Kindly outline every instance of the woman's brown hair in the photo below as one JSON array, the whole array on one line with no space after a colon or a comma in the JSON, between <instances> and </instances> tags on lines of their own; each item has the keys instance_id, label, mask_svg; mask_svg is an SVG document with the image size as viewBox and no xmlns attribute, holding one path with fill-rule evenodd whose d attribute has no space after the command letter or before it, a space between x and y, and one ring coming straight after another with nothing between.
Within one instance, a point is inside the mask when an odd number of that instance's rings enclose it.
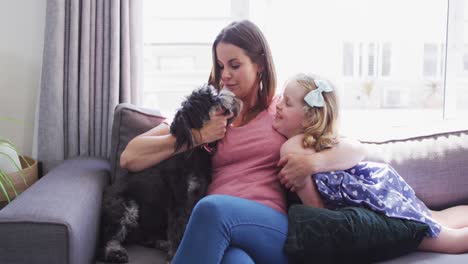
<instances>
[{"instance_id":1,"label":"woman's brown hair","mask_svg":"<svg viewBox=\"0 0 468 264\"><path fill-rule=\"evenodd\" d=\"M218 91L221 89L221 79L220 68L217 62L216 46L221 42L234 45L244 50L247 56L255 63L261 67L260 80L258 95L259 100L254 109L249 109L249 112L256 112L269 108L275 94L276 84L276 73L269 46L261 30L253 23L247 20L242 20L231 23L218 34L212 46L212 62L213 64L208 83L216 87Z\"/></svg>"}]
</instances>

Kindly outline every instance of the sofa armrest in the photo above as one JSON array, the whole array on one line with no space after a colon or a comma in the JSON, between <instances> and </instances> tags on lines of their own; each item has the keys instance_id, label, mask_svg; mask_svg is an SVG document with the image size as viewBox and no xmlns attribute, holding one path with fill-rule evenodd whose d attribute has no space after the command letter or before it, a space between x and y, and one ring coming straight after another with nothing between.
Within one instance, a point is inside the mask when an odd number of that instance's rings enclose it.
<instances>
[{"instance_id":1,"label":"sofa armrest","mask_svg":"<svg viewBox=\"0 0 468 264\"><path fill-rule=\"evenodd\" d=\"M109 180L110 166L108 161L90 158L79 158L66 161L43 177L0 211L0 263L55 263L59 264L74 263L80 264L93 262L98 239L102 193Z\"/></svg>"}]
</instances>

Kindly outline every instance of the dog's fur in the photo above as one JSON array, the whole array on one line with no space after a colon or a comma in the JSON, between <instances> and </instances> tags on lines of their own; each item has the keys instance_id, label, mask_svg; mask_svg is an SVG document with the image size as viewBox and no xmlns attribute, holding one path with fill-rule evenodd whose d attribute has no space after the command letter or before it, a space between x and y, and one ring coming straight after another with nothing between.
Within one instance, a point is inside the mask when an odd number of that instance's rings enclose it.
<instances>
[{"instance_id":1,"label":"dog's fur","mask_svg":"<svg viewBox=\"0 0 468 264\"><path fill-rule=\"evenodd\" d=\"M196 202L206 194L208 184L211 182L211 156L213 152L208 152L206 146L192 148L194 144L191 129L200 129L210 117L210 113L223 108L226 115L230 113L235 115L227 121L230 123L240 111L241 103L229 90L223 90L218 95L212 86L206 85L194 91L183 103L181 107L177 112L169 130L176 138L175 148L176 152L187 146L190 150L177 154L153 167L136 173L128 173L105 190L103 200L102 226L100 259L108 262L123 263L128 262L128 256L123 244L127 242L137 243L161 249L167 253L166 260L170 261L174 255L180 242L192 209ZM215 150L215 143L208 146Z\"/></svg>"}]
</instances>

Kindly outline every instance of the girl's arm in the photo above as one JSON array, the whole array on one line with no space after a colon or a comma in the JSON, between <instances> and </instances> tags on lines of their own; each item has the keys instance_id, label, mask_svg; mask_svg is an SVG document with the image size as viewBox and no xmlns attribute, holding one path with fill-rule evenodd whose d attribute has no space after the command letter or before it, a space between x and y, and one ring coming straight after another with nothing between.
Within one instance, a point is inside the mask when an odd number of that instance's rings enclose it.
<instances>
[{"instance_id":1,"label":"girl's arm","mask_svg":"<svg viewBox=\"0 0 468 264\"><path fill-rule=\"evenodd\" d=\"M168 125L164 123L136 137L130 141L121 155L120 160L120 166L129 171L133 172L142 170L157 164L175 154L175 146L176 138L170 133L170 129ZM215 141L223 138L226 131L226 125L228 116L225 116L220 112L211 116L209 121L205 123L201 129L197 131L193 130L193 135L197 146L198 145ZM180 151L184 151L187 149L183 149Z\"/></svg>"},{"instance_id":2,"label":"girl's arm","mask_svg":"<svg viewBox=\"0 0 468 264\"><path fill-rule=\"evenodd\" d=\"M323 208L324 206L323 202L317 190L315 183L312 179L310 174L305 177L302 180L298 185L290 190L296 192L303 204L307 205L312 207ZM282 146L280 151L280 155L282 158L292 154L302 155L307 156L311 156L317 153L314 149L304 149L302 146L302 142L303 138L302 135L298 135L287 140ZM281 183L285 184L288 189L292 186L288 186L289 182L285 180L284 175L279 174L278 176L280 179Z\"/></svg>"},{"instance_id":3,"label":"girl's arm","mask_svg":"<svg viewBox=\"0 0 468 264\"><path fill-rule=\"evenodd\" d=\"M313 207L319 208L323 208L324 204L321 197L317 190L315 183L312 179L312 177L306 177L306 179L303 187L296 191L297 194L301 200L304 205L307 205Z\"/></svg>"}]
</instances>

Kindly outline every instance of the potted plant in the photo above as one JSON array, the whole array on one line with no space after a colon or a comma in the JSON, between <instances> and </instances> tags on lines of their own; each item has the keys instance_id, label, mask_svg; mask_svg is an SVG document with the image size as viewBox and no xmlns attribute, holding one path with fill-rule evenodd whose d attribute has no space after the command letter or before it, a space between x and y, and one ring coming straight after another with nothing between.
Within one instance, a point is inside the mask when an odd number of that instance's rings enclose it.
<instances>
[{"instance_id":1,"label":"potted plant","mask_svg":"<svg viewBox=\"0 0 468 264\"><path fill-rule=\"evenodd\" d=\"M8 140L0 138L0 208L4 206L5 204L10 202L38 179L37 165L37 161L25 156L18 155L17 147Z\"/></svg>"},{"instance_id":2,"label":"potted plant","mask_svg":"<svg viewBox=\"0 0 468 264\"><path fill-rule=\"evenodd\" d=\"M375 90L375 86L376 86L373 80L363 81L361 88L361 92L366 96L361 97L359 97L363 99L363 106L367 108L376 107L377 100L373 99L374 96L373 95Z\"/></svg>"},{"instance_id":3,"label":"potted plant","mask_svg":"<svg viewBox=\"0 0 468 264\"><path fill-rule=\"evenodd\" d=\"M427 81L426 82L426 97L425 97L423 102L423 106L427 108L441 108L443 105L443 97L441 89L441 86L439 81L431 80Z\"/></svg>"}]
</instances>

